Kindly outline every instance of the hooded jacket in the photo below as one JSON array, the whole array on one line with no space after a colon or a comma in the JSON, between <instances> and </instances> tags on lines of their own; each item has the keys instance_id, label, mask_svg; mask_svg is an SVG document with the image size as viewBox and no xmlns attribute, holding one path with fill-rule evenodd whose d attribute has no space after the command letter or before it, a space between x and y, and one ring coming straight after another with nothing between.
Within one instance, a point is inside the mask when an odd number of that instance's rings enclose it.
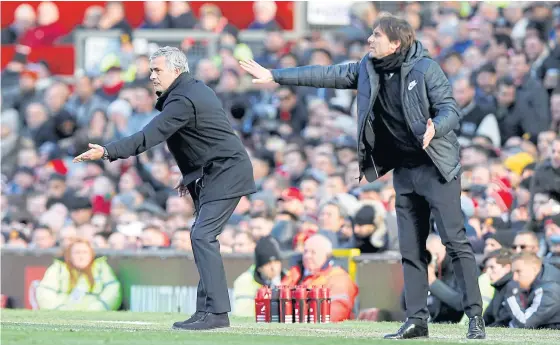
<instances>
[{"instance_id":1,"label":"hooded jacket","mask_svg":"<svg viewBox=\"0 0 560 345\"><path fill-rule=\"evenodd\" d=\"M495 283L492 284L495 290L494 295L483 315L485 323L488 327L507 327L511 319L508 308L507 309L505 298L507 297L507 293L518 285L513 279L513 274L510 272Z\"/></svg>"},{"instance_id":2,"label":"hooded jacket","mask_svg":"<svg viewBox=\"0 0 560 345\"><path fill-rule=\"evenodd\" d=\"M431 59L419 41L414 41L401 68L401 92L403 114L410 130L420 146L422 143L427 121L431 118L435 126L435 135L426 151L444 179L450 181L456 178L461 169L459 153L459 144L453 130L459 123L459 111L448 80L438 63ZM393 152L389 147L371 146L364 141L364 130L371 130L375 139L375 129L368 125L366 120L373 111L373 107L380 87L380 76L374 69L372 60L367 54L358 62L341 65L321 66L310 66L272 70L273 80L279 84L290 85L311 86L321 88L357 89L358 129L358 153L360 168L360 180L364 175L370 183L396 167L396 163L391 159Z\"/></svg>"}]
</instances>

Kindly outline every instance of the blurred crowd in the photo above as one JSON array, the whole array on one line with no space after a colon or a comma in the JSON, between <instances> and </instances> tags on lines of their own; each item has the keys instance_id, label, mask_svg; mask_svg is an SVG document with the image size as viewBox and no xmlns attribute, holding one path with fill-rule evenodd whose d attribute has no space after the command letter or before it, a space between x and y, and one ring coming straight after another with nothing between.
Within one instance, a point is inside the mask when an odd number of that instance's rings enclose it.
<instances>
[{"instance_id":1,"label":"blurred crowd","mask_svg":"<svg viewBox=\"0 0 560 345\"><path fill-rule=\"evenodd\" d=\"M133 134L159 114L153 108L156 98L149 80L149 57L141 54L125 60L116 56L96 75L80 74L69 80L52 75L46 62L30 63L26 60L32 47L72 40L72 33L59 31L56 5L47 2L40 5L36 14L31 6L18 6L13 24L2 31L2 43L19 43L16 55L2 72L1 152L2 156L2 246L44 248L67 246L76 237L88 239L93 247L119 250L156 249L190 250L190 228L195 218L192 199L178 196L173 188L181 176L165 144L130 159L109 163L104 161L71 164L72 157L86 151L88 143L102 144ZM329 240L333 248L359 248L362 253L380 253L399 249L391 173L372 183L358 180L355 91L254 84L238 64L239 54L250 56L267 68L284 68L305 65L328 65L360 60L367 52L371 25L381 10L376 2L358 2L350 7L351 24L343 28L309 32L294 41L286 40L276 19L275 2L254 2L255 19L249 28L267 31L263 51L256 53L238 39L239 30L229 23L216 5L204 4L197 19L186 2L146 2L144 29L200 29L221 34L219 54L190 62L190 71L217 92L234 127L249 151L259 192L241 200L219 240L222 252L253 253L259 239L273 237L281 249L304 253L305 241L316 233ZM417 31L417 37L448 76L463 117L455 131L460 140L463 170L461 206L469 240L477 254L488 254L495 249L516 247L529 250L543 260L560 255L560 6L544 2L407 2L399 5L400 12ZM121 2L107 2L105 8L93 6L87 10L79 29L119 29L131 34ZM440 253L434 277L442 278L445 253ZM123 56L129 56L126 39L122 41ZM187 51L192 45L184 42L180 46Z\"/></svg>"}]
</instances>

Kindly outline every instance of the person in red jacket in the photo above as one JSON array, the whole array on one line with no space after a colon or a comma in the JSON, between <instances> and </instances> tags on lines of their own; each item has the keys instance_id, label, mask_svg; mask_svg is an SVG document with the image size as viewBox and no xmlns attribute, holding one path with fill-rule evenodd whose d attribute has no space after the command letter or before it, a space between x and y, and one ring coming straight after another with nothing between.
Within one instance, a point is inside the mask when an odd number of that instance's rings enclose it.
<instances>
[{"instance_id":1,"label":"person in red jacket","mask_svg":"<svg viewBox=\"0 0 560 345\"><path fill-rule=\"evenodd\" d=\"M22 38L20 43L31 48L39 46L47 46L51 45L60 37L64 36L66 30L59 21L59 13L57 5L52 2L42 2L38 7L38 16L37 18L38 26L26 32L26 33Z\"/></svg>"},{"instance_id":2,"label":"person in red jacket","mask_svg":"<svg viewBox=\"0 0 560 345\"><path fill-rule=\"evenodd\" d=\"M323 235L315 234L305 241L302 262L292 267L282 280L282 285L300 285L308 287L315 286L324 286L330 289L331 301L331 320L334 322L343 321L351 318L356 296L358 293L358 288L348 273L340 267L333 265L332 258L332 245L329 239Z\"/></svg>"}]
</instances>

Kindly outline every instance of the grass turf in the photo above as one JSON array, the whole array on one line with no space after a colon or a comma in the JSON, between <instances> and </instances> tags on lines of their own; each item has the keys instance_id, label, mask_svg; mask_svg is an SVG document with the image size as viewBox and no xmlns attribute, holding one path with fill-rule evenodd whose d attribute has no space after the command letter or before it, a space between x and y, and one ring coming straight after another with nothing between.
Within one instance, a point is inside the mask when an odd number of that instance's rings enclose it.
<instances>
[{"instance_id":1,"label":"grass turf","mask_svg":"<svg viewBox=\"0 0 560 345\"><path fill-rule=\"evenodd\" d=\"M1 311L1 339L3 345L29 345L33 344L50 345L131 344L140 345L231 344L245 345L250 344L266 345L293 344L311 345L336 344L358 344L363 345L388 344L392 341L382 339L383 334L396 331L401 324L395 323L377 323L356 321L325 325L297 324L288 325L276 324L256 324L252 319L240 318L232 318L232 328L200 332L176 331L169 329L173 322L185 319L187 315L166 313L98 312L71 312L49 311L5 310ZM482 342L486 344L560 344L560 331L508 329L488 329L487 340L465 340L466 327L461 325L430 325L430 339L398 341L399 344L419 343L458 344Z\"/></svg>"}]
</instances>

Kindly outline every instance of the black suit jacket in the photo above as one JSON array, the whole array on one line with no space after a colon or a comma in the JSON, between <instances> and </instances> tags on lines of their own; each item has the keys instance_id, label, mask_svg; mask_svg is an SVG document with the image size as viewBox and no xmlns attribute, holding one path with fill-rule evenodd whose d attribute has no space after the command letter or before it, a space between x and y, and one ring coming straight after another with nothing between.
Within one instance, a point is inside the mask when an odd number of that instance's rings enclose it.
<instances>
[{"instance_id":1,"label":"black suit jacket","mask_svg":"<svg viewBox=\"0 0 560 345\"><path fill-rule=\"evenodd\" d=\"M240 139L236 136L216 94L206 85L186 72L178 77L166 91L159 95L155 108L162 112L140 131L124 139L111 143L106 146L110 161L127 158L133 155L138 155L165 140L183 175L183 184L189 187L190 191L194 190L193 186L195 181L200 178L202 188L198 196L201 205L206 202L232 198L255 193L256 189L251 161Z\"/></svg>"}]
</instances>

